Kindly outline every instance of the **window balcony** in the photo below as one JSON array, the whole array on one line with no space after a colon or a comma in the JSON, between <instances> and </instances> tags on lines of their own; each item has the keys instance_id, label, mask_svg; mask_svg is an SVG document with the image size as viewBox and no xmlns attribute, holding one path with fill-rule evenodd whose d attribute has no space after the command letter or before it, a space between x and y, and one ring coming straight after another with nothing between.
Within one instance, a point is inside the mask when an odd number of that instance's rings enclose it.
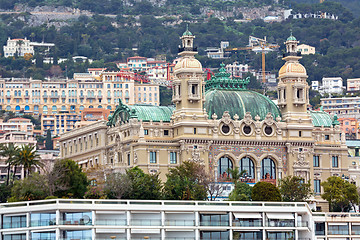
<instances>
[{"instance_id":1,"label":"window balcony","mask_svg":"<svg viewBox=\"0 0 360 240\"><path fill-rule=\"evenodd\" d=\"M2 223L2 227L3 229L18 228L25 228L27 224L26 221L27 220L22 220L18 221L10 221L12 222L5 221Z\"/></svg>"},{"instance_id":2,"label":"window balcony","mask_svg":"<svg viewBox=\"0 0 360 240\"><path fill-rule=\"evenodd\" d=\"M166 220L165 223L166 226L195 226L195 221L193 220Z\"/></svg>"},{"instance_id":3,"label":"window balcony","mask_svg":"<svg viewBox=\"0 0 360 240\"><path fill-rule=\"evenodd\" d=\"M90 220L80 219L68 219L66 220L60 220L60 224L63 225L92 225L92 222L91 218Z\"/></svg>"},{"instance_id":4,"label":"window balcony","mask_svg":"<svg viewBox=\"0 0 360 240\"><path fill-rule=\"evenodd\" d=\"M200 226L229 226L229 222L227 221L201 221L200 224Z\"/></svg>"},{"instance_id":5,"label":"window balcony","mask_svg":"<svg viewBox=\"0 0 360 240\"><path fill-rule=\"evenodd\" d=\"M131 221L131 225L136 226L161 226L161 220L155 219L132 219Z\"/></svg>"},{"instance_id":6,"label":"window balcony","mask_svg":"<svg viewBox=\"0 0 360 240\"><path fill-rule=\"evenodd\" d=\"M31 226L31 227L46 226L51 226L56 225L56 221L54 220L35 220L30 222Z\"/></svg>"},{"instance_id":7,"label":"window balcony","mask_svg":"<svg viewBox=\"0 0 360 240\"><path fill-rule=\"evenodd\" d=\"M295 222L292 220L275 220L271 219L273 220L268 220L267 225L269 227L295 227Z\"/></svg>"},{"instance_id":8,"label":"window balcony","mask_svg":"<svg viewBox=\"0 0 360 240\"><path fill-rule=\"evenodd\" d=\"M238 221L234 220L232 224L235 227L262 227L262 220L260 219L255 219L252 221L242 221L244 220Z\"/></svg>"},{"instance_id":9,"label":"window balcony","mask_svg":"<svg viewBox=\"0 0 360 240\"><path fill-rule=\"evenodd\" d=\"M96 225L111 226L126 226L127 224L127 220L125 219L100 219L96 220Z\"/></svg>"},{"instance_id":10,"label":"window balcony","mask_svg":"<svg viewBox=\"0 0 360 240\"><path fill-rule=\"evenodd\" d=\"M297 227L308 227L308 222L306 221L301 221L297 222Z\"/></svg>"}]
</instances>

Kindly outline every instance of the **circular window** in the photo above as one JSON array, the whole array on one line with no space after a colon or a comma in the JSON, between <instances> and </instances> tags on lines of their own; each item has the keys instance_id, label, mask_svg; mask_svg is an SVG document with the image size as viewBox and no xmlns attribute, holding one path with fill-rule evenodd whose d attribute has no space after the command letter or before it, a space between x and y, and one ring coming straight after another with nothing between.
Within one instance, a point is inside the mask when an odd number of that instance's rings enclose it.
<instances>
[{"instance_id":1,"label":"circular window","mask_svg":"<svg viewBox=\"0 0 360 240\"><path fill-rule=\"evenodd\" d=\"M243 128L243 130L244 134L249 135L250 134L252 130L250 126L245 125Z\"/></svg>"},{"instance_id":2,"label":"circular window","mask_svg":"<svg viewBox=\"0 0 360 240\"><path fill-rule=\"evenodd\" d=\"M266 126L264 130L266 135L271 135L273 132L273 128L270 126Z\"/></svg>"},{"instance_id":3,"label":"circular window","mask_svg":"<svg viewBox=\"0 0 360 240\"><path fill-rule=\"evenodd\" d=\"M228 134L230 131L230 127L229 126L224 124L225 125L222 125L221 129L224 134Z\"/></svg>"}]
</instances>

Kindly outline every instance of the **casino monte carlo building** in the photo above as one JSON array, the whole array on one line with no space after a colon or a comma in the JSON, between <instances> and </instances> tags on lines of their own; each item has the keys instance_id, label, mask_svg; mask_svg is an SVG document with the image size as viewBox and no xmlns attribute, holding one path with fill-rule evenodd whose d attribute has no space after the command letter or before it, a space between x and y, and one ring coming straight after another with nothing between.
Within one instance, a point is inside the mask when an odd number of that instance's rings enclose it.
<instances>
[{"instance_id":1,"label":"casino monte carlo building","mask_svg":"<svg viewBox=\"0 0 360 240\"><path fill-rule=\"evenodd\" d=\"M204 82L202 65L194 56L197 52L193 44L194 36L187 30L181 38L180 60L174 68L173 93L172 100L175 106L131 105L120 103L108 121L100 121L82 128L75 129L60 136L61 158L70 158L76 161L84 168L99 168L111 171L119 171L137 166L149 173L160 173L161 178L165 179L168 169L179 165L184 161L201 162L219 183L227 179L227 169L237 167L247 172L249 182L267 181L276 184L279 179L291 175L300 176L311 181L318 200L320 201L321 183L331 176L348 176L350 182L359 183L359 178L356 173L349 174L348 169L350 165L344 135L341 137L338 119L322 111L307 111L309 99L306 69L299 62L300 56L297 51L298 40L291 35L286 42L287 52L284 57L285 63L279 72L278 95L278 106L266 96L246 89L248 79L231 79L223 66L208 82Z\"/></svg>"}]
</instances>

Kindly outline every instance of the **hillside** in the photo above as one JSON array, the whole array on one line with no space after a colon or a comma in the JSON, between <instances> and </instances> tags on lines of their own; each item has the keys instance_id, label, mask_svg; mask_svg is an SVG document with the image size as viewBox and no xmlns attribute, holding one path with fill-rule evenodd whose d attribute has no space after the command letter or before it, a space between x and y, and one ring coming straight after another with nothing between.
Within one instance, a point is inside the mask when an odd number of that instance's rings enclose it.
<instances>
[{"instance_id":1,"label":"hillside","mask_svg":"<svg viewBox=\"0 0 360 240\"><path fill-rule=\"evenodd\" d=\"M360 15L360 1L358 0L331 0L332 2L336 2L341 4L351 12L355 15L353 16L359 17ZM310 4L314 4L319 3L319 0L292 0L293 2L302 4L303 3Z\"/></svg>"}]
</instances>

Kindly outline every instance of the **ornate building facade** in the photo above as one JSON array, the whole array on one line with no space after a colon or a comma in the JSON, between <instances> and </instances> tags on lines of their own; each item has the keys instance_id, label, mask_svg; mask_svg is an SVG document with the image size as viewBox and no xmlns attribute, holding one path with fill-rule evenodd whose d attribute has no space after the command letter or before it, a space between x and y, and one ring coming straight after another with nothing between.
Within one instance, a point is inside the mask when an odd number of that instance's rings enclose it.
<instances>
[{"instance_id":1,"label":"ornate building facade","mask_svg":"<svg viewBox=\"0 0 360 240\"><path fill-rule=\"evenodd\" d=\"M279 72L278 95L278 105L265 96L245 88L249 79L231 79L223 64L218 73L205 83L201 63L194 57L197 52L193 44L194 37L188 29L181 38L180 59L174 69L173 92L173 101L175 107L144 105L130 105L120 104L107 122L103 121L61 135L61 157L74 159L85 168L101 166L106 169L119 170L138 166L146 172L154 173L158 172L164 180L169 169L186 161L195 161L205 165L218 181L225 179L229 168L238 167L242 170L246 170L250 182L266 181L276 184L277 180L290 175L301 176L312 182L316 196L321 193L321 182L333 175L348 176L351 181L357 183L359 179L354 175L349 176L348 169L349 165L347 149L344 138L341 138L340 130L337 119L322 111L316 112L306 110L309 100L306 68L299 63L300 56L297 52L298 41L292 35L286 40L287 52L284 57L285 63Z\"/></svg>"}]
</instances>

